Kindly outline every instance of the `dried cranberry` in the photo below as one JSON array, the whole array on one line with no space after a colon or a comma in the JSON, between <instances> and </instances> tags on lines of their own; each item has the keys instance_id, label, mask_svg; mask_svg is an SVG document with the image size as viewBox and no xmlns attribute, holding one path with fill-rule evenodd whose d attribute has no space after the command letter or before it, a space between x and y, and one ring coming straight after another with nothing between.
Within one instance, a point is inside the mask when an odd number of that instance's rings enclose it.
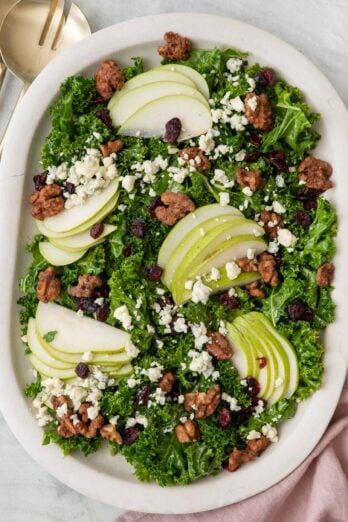
<instances>
[{"instance_id":1,"label":"dried cranberry","mask_svg":"<svg viewBox=\"0 0 348 522\"><path fill-rule=\"evenodd\" d=\"M266 81L268 86L273 86L276 82L276 76L273 70L269 68L264 68L262 72L263 76L264 77Z\"/></svg>"},{"instance_id":2,"label":"dried cranberry","mask_svg":"<svg viewBox=\"0 0 348 522\"><path fill-rule=\"evenodd\" d=\"M86 379L89 375L90 372L89 367L87 364L83 363L79 363L75 368L75 372L77 376L83 379Z\"/></svg>"},{"instance_id":3,"label":"dried cranberry","mask_svg":"<svg viewBox=\"0 0 348 522\"><path fill-rule=\"evenodd\" d=\"M182 126L180 119L176 117L174 117L165 124L164 140L170 144L174 144L177 140L180 134Z\"/></svg>"},{"instance_id":4,"label":"dried cranberry","mask_svg":"<svg viewBox=\"0 0 348 522\"><path fill-rule=\"evenodd\" d=\"M220 412L219 414L218 421L218 426L223 429L227 429L231 427L232 419L230 410L224 407L223 407Z\"/></svg>"},{"instance_id":5,"label":"dried cranberry","mask_svg":"<svg viewBox=\"0 0 348 522\"><path fill-rule=\"evenodd\" d=\"M297 191L294 195L295 199L302 201L314 200L318 198L323 192L322 190L318 189L312 189L305 187Z\"/></svg>"},{"instance_id":6,"label":"dried cranberry","mask_svg":"<svg viewBox=\"0 0 348 522\"><path fill-rule=\"evenodd\" d=\"M231 424L234 428L239 426L249 419L250 416L253 411L253 407L251 406L247 408L244 408L241 410L237 412L233 412L231 416Z\"/></svg>"},{"instance_id":7,"label":"dried cranberry","mask_svg":"<svg viewBox=\"0 0 348 522\"><path fill-rule=\"evenodd\" d=\"M125 429L122 436L123 444L128 445L132 444L137 440L139 432L139 429L136 427L132 427Z\"/></svg>"},{"instance_id":8,"label":"dried cranberry","mask_svg":"<svg viewBox=\"0 0 348 522\"><path fill-rule=\"evenodd\" d=\"M258 160L261 156L263 154L259 151L253 151L245 154L244 161L248 163L254 162Z\"/></svg>"},{"instance_id":9,"label":"dried cranberry","mask_svg":"<svg viewBox=\"0 0 348 522\"><path fill-rule=\"evenodd\" d=\"M95 303L94 298L82 297L78 297L80 298L76 298L76 305L78 310L82 310L89 313L93 313L97 311L98 305Z\"/></svg>"},{"instance_id":10,"label":"dried cranberry","mask_svg":"<svg viewBox=\"0 0 348 522\"><path fill-rule=\"evenodd\" d=\"M262 369L266 367L267 363L267 358L263 356L262 356L255 358L258 360L259 364L259 368Z\"/></svg>"},{"instance_id":11,"label":"dried cranberry","mask_svg":"<svg viewBox=\"0 0 348 522\"><path fill-rule=\"evenodd\" d=\"M100 287L94 289L93 294L93 299L96 299L102 297L107 298L110 292L110 288L106 285L105 284Z\"/></svg>"},{"instance_id":12,"label":"dried cranberry","mask_svg":"<svg viewBox=\"0 0 348 522\"><path fill-rule=\"evenodd\" d=\"M76 190L76 186L72 183L70 182L66 182L64 187L65 191L69 193L70 194L74 194Z\"/></svg>"},{"instance_id":13,"label":"dried cranberry","mask_svg":"<svg viewBox=\"0 0 348 522\"><path fill-rule=\"evenodd\" d=\"M103 108L96 111L96 115L107 127L112 128L113 126L112 120L110 116L109 110L107 108Z\"/></svg>"},{"instance_id":14,"label":"dried cranberry","mask_svg":"<svg viewBox=\"0 0 348 522\"><path fill-rule=\"evenodd\" d=\"M99 94L98 94L91 100L91 104L97 104L105 102L105 99Z\"/></svg>"},{"instance_id":15,"label":"dried cranberry","mask_svg":"<svg viewBox=\"0 0 348 522\"><path fill-rule=\"evenodd\" d=\"M251 376L249 376L245 378L246 384L246 390L247 392L251 397L258 396L258 395L260 391L260 385L258 381L253 377Z\"/></svg>"},{"instance_id":16,"label":"dried cranberry","mask_svg":"<svg viewBox=\"0 0 348 522\"><path fill-rule=\"evenodd\" d=\"M268 81L267 80L263 74L263 72L262 72L255 74L253 77L257 85L261 87L265 87L268 85Z\"/></svg>"},{"instance_id":17,"label":"dried cranberry","mask_svg":"<svg viewBox=\"0 0 348 522\"><path fill-rule=\"evenodd\" d=\"M163 269L160 266L156 265L152 265L145 268L145 269L147 276L148 279L152 282L159 282L163 273Z\"/></svg>"},{"instance_id":18,"label":"dried cranberry","mask_svg":"<svg viewBox=\"0 0 348 522\"><path fill-rule=\"evenodd\" d=\"M96 309L96 316L97 320L104 322L106 321L109 315L110 309L109 305L108 303L104 303Z\"/></svg>"},{"instance_id":19,"label":"dried cranberry","mask_svg":"<svg viewBox=\"0 0 348 522\"><path fill-rule=\"evenodd\" d=\"M131 255L132 251L132 245L130 242L123 247L122 254L125 257L129 257Z\"/></svg>"},{"instance_id":20,"label":"dried cranberry","mask_svg":"<svg viewBox=\"0 0 348 522\"><path fill-rule=\"evenodd\" d=\"M303 201L303 206L306 211L316 210L317 206L317 200L315 199L311 200L309 200Z\"/></svg>"},{"instance_id":21,"label":"dried cranberry","mask_svg":"<svg viewBox=\"0 0 348 522\"><path fill-rule=\"evenodd\" d=\"M290 303L287 308L290 319L294 321L302 320L311 322L314 317L313 311L308 306L302 299L296 299Z\"/></svg>"},{"instance_id":22,"label":"dried cranberry","mask_svg":"<svg viewBox=\"0 0 348 522\"><path fill-rule=\"evenodd\" d=\"M160 196L155 196L157 197L154 197L150 203L150 204L147 209L151 217L155 218L155 209L160 206L163 206Z\"/></svg>"},{"instance_id":23,"label":"dried cranberry","mask_svg":"<svg viewBox=\"0 0 348 522\"><path fill-rule=\"evenodd\" d=\"M142 238L145 236L147 230L147 226L146 221L140 218L134 220L131 226L131 233L137 237Z\"/></svg>"},{"instance_id":24,"label":"dried cranberry","mask_svg":"<svg viewBox=\"0 0 348 522\"><path fill-rule=\"evenodd\" d=\"M280 149L281 150L270 152L268 155L269 160L271 164L279 170L283 172L288 170L288 168L285 162L285 154L284 150Z\"/></svg>"},{"instance_id":25,"label":"dried cranberry","mask_svg":"<svg viewBox=\"0 0 348 522\"><path fill-rule=\"evenodd\" d=\"M305 211L299 210L294 213L294 218L296 222L304 228L308 228L310 225L312 221L312 220L309 214Z\"/></svg>"},{"instance_id":26,"label":"dried cranberry","mask_svg":"<svg viewBox=\"0 0 348 522\"><path fill-rule=\"evenodd\" d=\"M103 232L105 227L103 223L97 223L99 224L95 224L90 230L90 235L93 239L97 239Z\"/></svg>"},{"instance_id":27,"label":"dried cranberry","mask_svg":"<svg viewBox=\"0 0 348 522\"><path fill-rule=\"evenodd\" d=\"M173 306L174 304L174 303L173 299L169 296L165 296L157 300L157 303L161 306L159 307L163 308L167 306Z\"/></svg>"},{"instance_id":28,"label":"dried cranberry","mask_svg":"<svg viewBox=\"0 0 348 522\"><path fill-rule=\"evenodd\" d=\"M251 143L255 145L259 145L261 143L261 139L262 139L260 135L254 132L249 134L249 139Z\"/></svg>"},{"instance_id":29,"label":"dried cranberry","mask_svg":"<svg viewBox=\"0 0 348 522\"><path fill-rule=\"evenodd\" d=\"M48 174L48 171L45 171L41 173L34 176L33 179L35 187L35 190L39 191L40 190L45 186Z\"/></svg>"},{"instance_id":30,"label":"dried cranberry","mask_svg":"<svg viewBox=\"0 0 348 522\"><path fill-rule=\"evenodd\" d=\"M241 303L239 298L235 296L231 295L230 296L228 292L226 292L220 295L220 304L227 307L231 310L235 310L236 309L241 308Z\"/></svg>"},{"instance_id":31,"label":"dried cranberry","mask_svg":"<svg viewBox=\"0 0 348 522\"><path fill-rule=\"evenodd\" d=\"M151 392L151 388L150 384L147 384L143 386L139 391L136 398L136 404L140 406L147 406L149 399L150 394Z\"/></svg>"}]
</instances>

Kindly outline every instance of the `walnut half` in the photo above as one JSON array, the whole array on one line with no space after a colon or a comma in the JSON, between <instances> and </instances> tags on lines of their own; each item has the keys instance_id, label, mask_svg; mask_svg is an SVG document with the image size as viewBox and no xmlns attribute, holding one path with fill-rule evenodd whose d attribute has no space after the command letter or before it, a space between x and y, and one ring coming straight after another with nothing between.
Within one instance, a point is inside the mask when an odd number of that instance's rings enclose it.
<instances>
[{"instance_id":1,"label":"walnut half","mask_svg":"<svg viewBox=\"0 0 348 522\"><path fill-rule=\"evenodd\" d=\"M218 384L209 388L207 392L197 392L189 393L185 394L184 401L184 407L185 411L195 411L195 419L202 419L207 417L213 414L221 400L220 387Z\"/></svg>"},{"instance_id":2,"label":"walnut half","mask_svg":"<svg viewBox=\"0 0 348 522\"><path fill-rule=\"evenodd\" d=\"M175 430L176 436L179 442L184 443L188 443L193 442L199 440L200 436L198 425L192 420L187 420L183 423L177 425Z\"/></svg>"}]
</instances>

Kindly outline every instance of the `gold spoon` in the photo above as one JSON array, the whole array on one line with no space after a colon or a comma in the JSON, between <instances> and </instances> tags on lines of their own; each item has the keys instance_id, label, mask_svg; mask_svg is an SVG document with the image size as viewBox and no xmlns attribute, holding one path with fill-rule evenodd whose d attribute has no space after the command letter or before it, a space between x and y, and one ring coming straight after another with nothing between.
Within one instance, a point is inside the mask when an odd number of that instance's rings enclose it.
<instances>
[{"instance_id":1,"label":"gold spoon","mask_svg":"<svg viewBox=\"0 0 348 522\"><path fill-rule=\"evenodd\" d=\"M64 0L51 0L51 4L30 0L22 0L8 12L3 22L0 32L0 49L5 66L18 78L23 82L23 87L14 110L32 82L45 66L61 51L76 42L91 34L90 27L86 18L76 5L72 4L68 19L64 18ZM0 145L1 156L6 130ZM38 43L44 41L43 46Z\"/></svg>"}]
</instances>

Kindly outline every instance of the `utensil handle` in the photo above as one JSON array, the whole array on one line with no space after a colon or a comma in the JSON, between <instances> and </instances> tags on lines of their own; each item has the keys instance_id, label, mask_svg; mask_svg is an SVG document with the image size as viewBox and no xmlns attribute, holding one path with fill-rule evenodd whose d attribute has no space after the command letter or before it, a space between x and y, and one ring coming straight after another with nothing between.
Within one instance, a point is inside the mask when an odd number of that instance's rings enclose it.
<instances>
[{"instance_id":1,"label":"utensil handle","mask_svg":"<svg viewBox=\"0 0 348 522\"><path fill-rule=\"evenodd\" d=\"M13 109L12 113L6 126L1 140L0 147L0 158L1 158L6 137L8 129L8 127L12 119L14 113L16 109L27 90L29 86L29 84L24 84L22 89L19 95L16 103Z\"/></svg>"},{"instance_id":2,"label":"utensil handle","mask_svg":"<svg viewBox=\"0 0 348 522\"><path fill-rule=\"evenodd\" d=\"M1 59L0 60L0 90L1 88L6 74L7 68L6 66Z\"/></svg>"}]
</instances>

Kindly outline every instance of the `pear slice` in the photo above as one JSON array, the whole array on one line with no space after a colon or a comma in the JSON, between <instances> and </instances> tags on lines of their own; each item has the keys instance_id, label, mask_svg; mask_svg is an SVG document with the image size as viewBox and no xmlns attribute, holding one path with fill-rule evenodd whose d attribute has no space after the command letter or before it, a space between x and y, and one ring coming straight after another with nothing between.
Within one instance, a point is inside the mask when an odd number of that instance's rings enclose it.
<instances>
[{"instance_id":1,"label":"pear slice","mask_svg":"<svg viewBox=\"0 0 348 522\"><path fill-rule=\"evenodd\" d=\"M32 353L28 355L28 358L33 367L38 371L41 376L54 378L55 377L64 380L76 378L76 375L74 367L70 367L65 369L61 369L53 367L48 365L42 361Z\"/></svg>"},{"instance_id":2,"label":"pear slice","mask_svg":"<svg viewBox=\"0 0 348 522\"><path fill-rule=\"evenodd\" d=\"M238 215L230 214L225 214L207 220L198 225L185 235L172 252L163 272L162 281L170 290L172 281L172 280L176 270L187 254L195 246L199 247L203 241L203 237L213 229L214 229L214 233L222 226L228 230L234 223L239 224L241 220Z\"/></svg>"},{"instance_id":3,"label":"pear slice","mask_svg":"<svg viewBox=\"0 0 348 522\"><path fill-rule=\"evenodd\" d=\"M115 209L119 195L118 191L113 198L93 217L74 229L66 232L54 232L48 229L43 221L35 220L39 232L46 236L50 239L60 239L69 237L90 229L97 223L99 223Z\"/></svg>"},{"instance_id":4,"label":"pear slice","mask_svg":"<svg viewBox=\"0 0 348 522\"><path fill-rule=\"evenodd\" d=\"M185 240L185 238L190 232L194 228L202 223L207 221L211 218L218 218L223 215L228 215L226 214L242 217L244 216L237 208L230 206L222 206L218 204L210 204L199 208L188 214L180 220L177 223L171 230L167 236L160 249L158 257L158 265L164 269L174 250L177 248L178 244Z\"/></svg>"},{"instance_id":5,"label":"pear slice","mask_svg":"<svg viewBox=\"0 0 348 522\"><path fill-rule=\"evenodd\" d=\"M175 95L183 95L190 96L198 100L209 108L207 101L201 93L193 87L184 84L171 81L172 82L158 82L146 84L130 90L127 92L114 103L110 111L110 115L113 123L116 127L121 125L137 111L147 104L155 100L164 96Z\"/></svg>"},{"instance_id":6,"label":"pear slice","mask_svg":"<svg viewBox=\"0 0 348 522\"><path fill-rule=\"evenodd\" d=\"M64 238L58 239L51 238L50 243L56 247L67 252L76 252L81 250L88 249L102 242L106 237L117 229L117 227L109 224L105 224L103 231L97 239L94 239L90 234L90 230L87 230L78 234Z\"/></svg>"},{"instance_id":7,"label":"pear slice","mask_svg":"<svg viewBox=\"0 0 348 522\"><path fill-rule=\"evenodd\" d=\"M182 74L177 72L173 72L169 70L162 69L160 70L153 69L146 72L140 74L132 78L125 83L121 91L116 91L110 100L108 104L108 109L111 111L114 105L119 102L120 99L130 91L137 88L141 87L147 84L152 84L156 82L171 82L180 83L188 86L195 89L195 83L190 79L186 76Z\"/></svg>"},{"instance_id":8,"label":"pear slice","mask_svg":"<svg viewBox=\"0 0 348 522\"><path fill-rule=\"evenodd\" d=\"M77 261L84 256L88 249L83 250L79 250L74 252L65 251L55 246L49 242L41 242L38 244L40 253L51 265L56 266L63 266L71 264Z\"/></svg>"},{"instance_id":9,"label":"pear slice","mask_svg":"<svg viewBox=\"0 0 348 522\"><path fill-rule=\"evenodd\" d=\"M49 342L50 346L56 350L73 354L86 352L101 353L116 352L130 344L130 335L122 330L85 316L80 317L76 312L51 302L47 303L39 302L36 314L36 323L39 336L41 339L49 332L56 332L53 340Z\"/></svg>"},{"instance_id":10,"label":"pear slice","mask_svg":"<svg viewBox=\"0 0 348 522\"><path fill-rule=\"evenodd\" d=\"M131 136L139 136L147 138L152 137L163 137L166 123L175 117L179 118L182 125L182 129L179 137L179 141L186 140L205 133L211 128L212 124L211 112L209 108L194 97L183 95L171 95L159 98L145 105L124 122L119 131L120 135Z\"/></svg>"},{"instance_id":11,"label":"pear slice","mask_svg":"<svg viewBox=\"0 0 348 522\"><path fill-rule=\"evenodd\" d=\"M206 99L209 99L209 88L207 83L205 79L199 72L189 66L173 63L168 64L162 65L151 70L159 70L168 70L172 72L176 72L181 74L193 81L196 87L202 94Z\"/></svg>"},{"instance_id":12,"label":"pear slice","mask_svg":"<svg viewBox=\"0 0 348 522\"><path fill-rule=\"evenodd\" d=\"M233 366L237 369L241 378L244 378L250 375L255 375L258 371L254 354L254 348L244 336L242 331L238 330L234 324L226 323L227 332L227 337L231 345L233 351L232 360Z\"/></svg>"},{"instance_id":13,"label":"pear slice","mask_svg":"<svg viewBox=\"0 0 348 522\"><path fill-rule=\"evenodd\" d=\"M72 366L67 362L62 362L57 360L46 351L40 342L37 336L36 331L36 322L34 318L30 318L28 322L27 334L28 342L29 347L33 355L43 363L50 367L62 370L67 370Z\"/></svg>"},{"instance_id":14,"label":"pear slice","mask_svg":"<svg viewBox=\"0 0 348 522\"><path fill-rule=\"evenodd\" d=\"M71 231L84 224L95 217L115 195L117 192L119 183L117 179L113 179L109 185L98 194L89 197L83 205L75 206L70 209L63 209L59 214L44 219L44 223L45 227L53 232L64 232Z\"/></svg>"}]
</instances>

